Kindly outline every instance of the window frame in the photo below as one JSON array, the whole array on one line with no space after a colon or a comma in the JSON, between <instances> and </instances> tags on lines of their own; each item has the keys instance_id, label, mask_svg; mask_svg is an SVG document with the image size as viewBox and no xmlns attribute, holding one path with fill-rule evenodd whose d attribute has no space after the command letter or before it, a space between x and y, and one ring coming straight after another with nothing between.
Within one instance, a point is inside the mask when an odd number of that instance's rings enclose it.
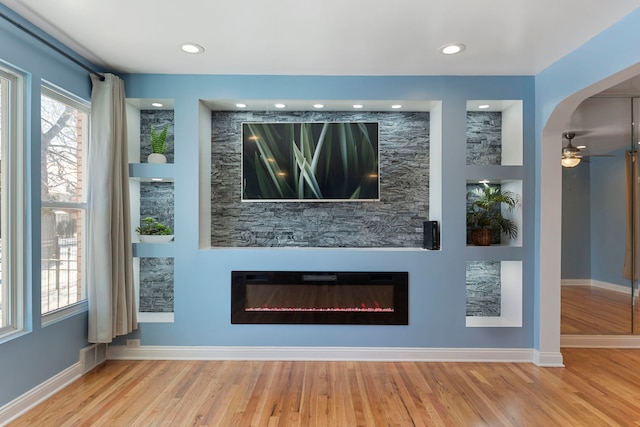
<instances>
[{"instance_id":1,"label":"window frame","mask_svg":"<svg viewBox=\"0 0 640 427\"><path fill-rule=\"evenodd\" d=\"M87 239L88 206L87 197L87 160L91 121L91 106L89 102L70 93L46 81L42 81L41 88L41 97L45 96L58 102L68 105L85 114L87 119L83 129L82 144L82 180L83 184L81 202L69 202L44 200L40 194L41 205L39 216L41 221L43 209L77 209L83 211L82 232L82 254L80 263L81 273L80 279L83 291L83 299L55 309L45 313L42 312L42 300L39 301L43 327L83 312L88 311L87 280L87 259L86 255ZM42 249L42 232L39 245ZM43 284L41 277L40 286L41 293ZM44 155L40 147L40 156ZM40 269L42 275L42 263Z\"/></svg>"},{"instance_id":2,"label":"window frame","mask_svg":"<svg viewBox=\"0 0 640 427\"><path fill-rule=\"evenodd\" d=\"M27 308L26 291L26 251L27 243L25 230L26 200L26 150L27 142L25 137L26 97L26 76L3 63L0 66L0 75L3 94L2 101L2 109L7 114L0 114L2 122L2 146L0 188L6 189L0 197L2 216L0 225L3 238L2 247L2 281L5 285L0 286L3 295L4 307L8 312L6 325L0 324L0 344L25 332Z\"/></svg>"}]
</instances>

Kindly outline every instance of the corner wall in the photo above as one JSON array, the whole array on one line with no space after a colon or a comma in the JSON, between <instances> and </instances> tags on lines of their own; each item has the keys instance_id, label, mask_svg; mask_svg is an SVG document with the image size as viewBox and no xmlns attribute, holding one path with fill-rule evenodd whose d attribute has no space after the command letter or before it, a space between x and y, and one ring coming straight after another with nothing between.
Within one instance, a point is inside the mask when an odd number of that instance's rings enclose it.
<instances>
[{"instance_id":1,"label":"corner wall","mask_svg":"<svg viewBox=\"0 0 640 427\"><path fill-rule=\"evenodd\" d=\"M79 350L87 344L87 314L82 313L45 326L41 326L40 303L40 233L40 87L43 79L84 99L90 99L91 84L87 72L20 31L4 20L0 20L0 59L16 68L22 69L26 75L26 103L29 109L26 113L26 138L25 145L27 166L26 175L27 231L26 252L26 291L27 333L0 344L0 365L2 369L2 385L0 389L0 408L79 362ZM2 11L54 43L47 35L32 27L4 6L0 5Z\"/></svg>"}]
</instances>

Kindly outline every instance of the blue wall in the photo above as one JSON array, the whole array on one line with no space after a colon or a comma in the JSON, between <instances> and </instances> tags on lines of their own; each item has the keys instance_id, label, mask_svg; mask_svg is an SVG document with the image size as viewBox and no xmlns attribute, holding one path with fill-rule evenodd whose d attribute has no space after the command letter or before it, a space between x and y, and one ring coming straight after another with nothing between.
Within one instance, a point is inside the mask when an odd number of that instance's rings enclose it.
<instances>
[{"instance_id":1,"label":"blue wall","mask_svg":"<svg viewBox=\"0 0 640 427\"><path fill-rule=\"evenodd\" d=\"M28 297L27 306L28 333L0 344L0 361L2 379L0 383L0 407L16 398L78 362L79 349L87 345L87 315L83 313L45 327L41 327L40 301L40 86L43 79L60 87L84 99L90 99L90 81L86 71L50 50L4 21L0 19L0 59L15 68L19 68L26 74L27 108L26 132L27 184L26 198L27 206L27 268L26 277ZM2 5L0 7L3 12L18 18Z\"/></svg>"},{"instance_id":2,"label":"blue wall","mask_svg":"<svg viewBox=\"0 0 640 427\"><path fill-rule=\"evenodd\" d=\"M626 239L626 207L625 194L626 190L625 167L625 148L613 153L616 157L591 158L591 279L631 287L630 280L623 277L623 273Z\"/></svg>"},{"instance_id":3,"label":"blue wall","mask_svg":"<svg viewBox=\"0 0 640 427\"><path fill-rule=\"evenodd\" d=\"M531 348L533 344L531 303L533 270L532 233L533 202L531 198L533 177L533 77L342 77L286 76L166 75L128 75L124 77L128 98L174 98L175 161L175 191L174 294L175 324L142 324L136 335L143 345L263 346L359 346ZM377 249L198 249L198 165L198 100L243 99L324 99L366 100L442 100L443 116L443 214L441 251ZM517 171L524 177L523 230L524 244L523 248L496 248L504 259L524 259L524 319L522 328L465 328L465 282L466 261L491 256L466 246L465 233L466 174L495 177L496 166L466 166L466 101L475 99L522 99L524 108L524 166ZM408 271L410 279L410 326L230 325L230 271L235 270L264 270L339 270Z\"/></svg>"},{"instance_id":4,"label":"blue wall","mask_svg":"<svg viewBox=\"0 0 640 427\"><path fill-rule=\"evenodd\" d=\"M562 279L591 279L591 216L590 163L583 162L575 168L562 168L562 270L561 275Z\"/></svg>"}]
</instances>

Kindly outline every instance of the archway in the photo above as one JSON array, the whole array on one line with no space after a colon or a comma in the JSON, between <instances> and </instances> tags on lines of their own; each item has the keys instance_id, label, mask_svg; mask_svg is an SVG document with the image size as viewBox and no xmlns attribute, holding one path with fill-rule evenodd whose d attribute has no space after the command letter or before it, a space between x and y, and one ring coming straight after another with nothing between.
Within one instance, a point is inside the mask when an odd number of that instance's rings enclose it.
<instances>
[{"instance_id":1,"label":"archway","mask_svg":"<svg viewBox=\"0 0 640 427\"><path fill-rule=\"evenodd\" d=\"M538 171L539 204L538 231L538 263L536 271L538 288L536 292L537 326L536 336L537 340L536 345L537 353L535 360L537 364L548 366L562 366L562 357L560 351L560 306L561 250L561 229L562 201L560 152L562 145L561 132L567 129L572 114L580 103L587 98L640 74L640 62L632 66L592 84L567 96L556 104L546 120L542 116L540 119L543 123L538 139L540 143L538 152L540 163Z\"/></svg>"}]
</instances>

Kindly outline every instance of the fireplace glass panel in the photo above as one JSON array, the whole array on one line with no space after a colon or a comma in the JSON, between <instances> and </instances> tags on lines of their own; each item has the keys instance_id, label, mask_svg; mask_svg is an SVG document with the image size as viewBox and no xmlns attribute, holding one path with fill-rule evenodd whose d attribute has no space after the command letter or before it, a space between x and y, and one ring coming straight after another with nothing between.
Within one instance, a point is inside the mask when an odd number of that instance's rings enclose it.
<instances>
[{"instance_id":1,"label":"fireplace glass panel","mask_svg":"<svg viewBox=\"0 0 640 427\"><path fill-rule=\"evenodd\" d=\"M232 323L247 323L270 324L286 323L295 324L385 324L404 325L408 324L408 272L377 273L357 272L320 273L296 272L242 272L234 271L232 275L232 308L231 319Z\"/></svg>"}]
</instances>

